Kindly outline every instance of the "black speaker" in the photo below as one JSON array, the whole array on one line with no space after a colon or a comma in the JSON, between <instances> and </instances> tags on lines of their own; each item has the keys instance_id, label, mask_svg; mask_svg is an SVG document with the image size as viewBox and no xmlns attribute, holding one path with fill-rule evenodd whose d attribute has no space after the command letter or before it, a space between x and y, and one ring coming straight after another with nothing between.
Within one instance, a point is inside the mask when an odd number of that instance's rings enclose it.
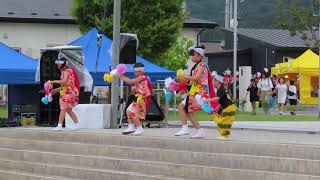
<instances>
[{"instance_id":1,"label":"black speaker","mask_svg":"<svg viewBox=\"0 0 320 180\"><path fill-rule=\"evenodd\" d=\"M47 50L49 51L43 51L41 55L40 68L40 89L42 89L42 91L40 91L40 98L45 96L45 92L43 90L44 83L48 81L49 80L53 80L60 79L61 74L60 70L56 67L55 61L58 57L59 51ZM59 99L59 95L55 94L52 101L46 105L41 102L40 103L40 120L36 122L38 126L52 126L56 125L59 117L60 110ZM54 88L58 88L60 86L58 85L54 85Z\"/></svg>"},{"instance_id":2,"label":"black speaker","mask_svg":"<svg viewBox=\"0 0 320 180\"><path fill-rule=\"evenodd\" d=\"M57 67L55 63L55 61L58 57L59 52L57 51L46 51L41 54L40 68L40 85L42 85L49 80L58 79L60 79L61 72L60 71Z\"/></svg>"},{"instance_id":3,"label":"black speaker","mask_svg":"<svg viewBox=\"0 0 320 180\"><path fill-rule=\"evenodd\" d=\"M163 112L157 102L155 97L153 96L151 96L150 104L149 105L147 109L147 112L145 120L148 121L160 121L164 120L165 116ZM134 95L130 95L127 100L125 109L124 110L124 114L122 122L125 123L127 123L127 120L126 111L130 104L134 101L135 97Z\"/></svg>"},{"instance_id":4,"label":"black speaker","mask_svg":"<svg viewBox=\"0 0 320 180\"><path fill-rule=\"evenodd\" d=\"M165 116L162 110L158 104L156 99L153 95L151 98L151 100L149 106L147 110L146 119L148 121L160 121L164 120Z\"/></svg>"},{"instance_id":5,"label":"black speaker","mask_svg":"<svg viewBox=\"0 0 320 180\"><path fill-rule=\"evenodd\" d=\"M132 64L136 63L137 48L138 44L137 39L130 35L126 34L121 34L120 47L120 57L119 62L125 64Z\"/></svg>"},{"instance_id":6,"label":"black speaker","mask_svg":"<svg viewBox=\"0 0 320 180\"><path fill-rule=\"evenodd\" d=\"M85 87L80 87L79 102L79 104L88 104L90 101L91 93L90 91L88 92L83 91L85 90Z\"/></svg>"}]
</instances>

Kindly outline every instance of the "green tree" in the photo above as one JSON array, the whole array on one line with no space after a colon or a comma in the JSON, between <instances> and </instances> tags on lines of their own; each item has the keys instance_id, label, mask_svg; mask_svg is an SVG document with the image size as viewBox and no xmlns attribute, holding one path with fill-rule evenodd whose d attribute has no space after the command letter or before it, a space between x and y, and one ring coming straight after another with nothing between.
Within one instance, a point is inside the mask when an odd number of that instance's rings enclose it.
<instances>
[{"instance_id":1,"label":"green tree","mask_svg":"<svg viewBox=\"0 0 320 180\"><path fill-rule=\"evenodd\" d=\"M318 0L312 4L308 4L304 2L297 0L284 0L279 3L280 10L282 10L280 14L276 16L276 21L278 25L282 28L290 30L292 36L299 34L301 34L302 38L305 42L306 46L311 47L319 47L319 41L318 30L317 26L320 20L319 15L314 15L318 8L320 4Z\"/></svg>"},{"instance_id":2,"label":"green tree","mask_svg":"<svg viewBox=\"0 0 320 180\"><path fill-rule=\"evenodd\" d=\"M140 54L146 58L154 61L159 59L160 57L180 35L183 26L185 14L182 8L183 0L171 0L167 1L161 0L123 0L121 6L121 32L133 33L137 34L140 42ZM106 14L104 16L104 4L105 0L73 0L71 9L72 13L80 27L81 32L84 33L94 27L96 27L104 32L108 37L112 38L112 30L113 4L113 0L106 0L107 6Z\"/></svg>"},{"instance_id":3,"label":"green tree","mask_svg":"<svg viewBox=\"0 0 320 180\"><path fill-rule=\"evenodd\" d=\"M176 70L177 70L181 68L186 68L186 63L189 58L188 48L192 46L194 43L195 42L191 39L185 37L181 37L183 38L177 40L161 57L157 63L158 64L169 69Z\"/></svg>"}]
</instances>

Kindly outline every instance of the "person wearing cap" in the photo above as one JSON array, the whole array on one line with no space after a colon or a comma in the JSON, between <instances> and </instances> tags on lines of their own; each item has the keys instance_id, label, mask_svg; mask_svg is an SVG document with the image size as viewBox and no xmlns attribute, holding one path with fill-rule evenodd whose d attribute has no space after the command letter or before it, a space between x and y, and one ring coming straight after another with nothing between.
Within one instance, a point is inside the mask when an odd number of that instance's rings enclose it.
<instances>
[{"instance_id":1,"label":"person wearing cap","mask_svg":"<svg viewBox=\"0 0 320 180\"><path fill-rule=\"evenodd\" d=\"M152 94L152 88L151 83L148 76L144 74L144 64L139 62L133 66L133 70L136 77L137 78L131 79L119 73L115 75L122 79L122 80L128 84L133 85L134 85L133 90L134 94L136 98L135 99L128 107L126 111L126 112L128 119L128 128L122 132L122 133L126 135L130 134L135 135L141 135L145 132L142 126L142 123L145 119L148 106L149 106Z\"/></svg>"},{"instance_id":2,"label":"person wearing cap","mask_svg":"<svg viewBox=\"0 0 320 180\"><path fill-rule=\"evenodd\" d=\"M204 102L219 102L220 105L217 112L212 114L213 121L215 121L217 125L218 130L220 137L219 135L218 139L226 139L230 138L231 130L231 128L234 122L235 118L236 109L237 109L234 103L231 99L229 99L225 88L224 85L226 83L226 79L222 76L216 73L212 73L213 79L213 83L217 91L216 97L212 98L205 99Z\"/></svg>"},{"instance_id":3,"label":"person wearing cap","mask_svg":"<svg viewBox=\"0 0 320 180\"><path fill-rule=\"evenodd\" d=\"M66 113L68 113L74 123L74 126L70 129L75 130L80 129L80 127L77 116L76 115L72 110L72 108L79 104L79 99L80 87L79 80L77 74L74 69L67 66L67 59L65 58L61 58L57 60L56 59L55 63L58 67L58 68L61 72L61 80L57 80L49 81L53 84L58 84L62 87L51 90L51 93L54 94L59 93L60 95L59 102L60 106L60 110L59 121L57 127L52 130L58 131L62 130L62 124L65 118Z\"/></svg>"},{"instance_id":4,"label":"person wearing cap","mask_svg":"<svg viewBox=\"0 0 320 180\"><path fill-rule=\"evenodd\" d=\"M189 52L192 57L191 59L195 66L192 67L189 75L182 74L177 77L187 80L189 85L188 96L178 105L178 109L182 126L182 128L174 135L176 136L189 135L189 129L187 123L187 119L191 120L193 126L196 130L195 134L190 137L193 138L204 138L205 136L204 130L200 126L198 121L194 115L194 112L202 110L201 105L198 104L194 96L198 94L203 98L207 98L211 95L207 90L208 80L210 78L211 78L209 70L205 63L202 62L202 58L204 57L204 46L194 46L189 48ZM210 93L214 91L211 83Z\"/></svg>"}]
</instances>

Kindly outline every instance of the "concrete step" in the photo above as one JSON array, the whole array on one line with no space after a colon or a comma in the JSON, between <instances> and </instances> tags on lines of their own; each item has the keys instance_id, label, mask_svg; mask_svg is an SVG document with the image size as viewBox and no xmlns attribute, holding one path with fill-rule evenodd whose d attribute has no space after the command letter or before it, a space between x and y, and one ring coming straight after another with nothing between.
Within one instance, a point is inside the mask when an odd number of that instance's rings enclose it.
<instances>
[{"instance_id":1,"label":"concrete step","mask_svg":"<svg viewBox=\"0 0 320 180\"><path fill-rule=\"evenodd\" d=\"M14 170L23 172L28 173L40 174L45 177L50 176L63 176L71 178L91 180L149 180L183 180L178 178L174 178L158 175L147 175L142 173L134 172L126 172L107 169L95 169L77 166L56 165L22 161L15 161L7 159L0 159L0 169L3 169L5 171L9 170L10 171Z\"/></svg>"},{"instance_id":2,"label":"concrete step","mask_svg":"<svg viewBox=\"0 0 320 180\"><path fill-rule=\"evenodd\" d=\"M210 180L229 180L233 179L248 180L268 180L272 179L279 180L320 180L320 176L311 176L295 174L279 173L266 172L256 171L248 171L236 169L231 169L210 167L209 170L205 167L201 169L193 168L191 166L186 169L182 169L177 166L173 169L168 166L168 168L163 170L172 172L176 170L176 173L183 173L188 177L175 178L171 176L151 175L147 175L140 172L131 172L119 171L107 169L97 169L78 166L57 165L53 164L48 164L32 162L20 161L16 161L5 159L0 159L0 169L9 170L15 170L45 175L49 175L66 176L72 178L78 178L92 180L114 180L121 179L119 180L134 179L145 180L149 179L156 180L185 180L192 179L203 180L201 179ZM158 171L158 169L148 168L147 171L150 172ZM190 175L192 174L197 174L198 176ZM137 169L142 167L138 166Z\"/></svg>"},{"instance_id":3,"label":"concrete step","mask_svg":"<svg viewBox=\"0 0 320 180\"><path fill-rule=\"evenodd\" d=\"M92 179L171 179L206 179L229 180L233 179L246 180L256 179L267 180L273 179L280 180L311 180L320 179L320 154L320 146L312 145L262 143L233 141L209 140L195 140L182 138L139 136L141 137L119 135L106 132L100 133L95 133L83 131L71 132L54 132L45 130L17 128L19 129L0 129L0 170L15 170L24 172L50 176L54 175L71 178Z\"/></svg>"},{"instance_id":4,"label":"concrete step","mask_svg":"<svg viewBox=\"0 0 320 180\"><path fill-rule=\"evenodd\" d=\"M0 129L0 137L1 137L46 141L73 142L101 145L109 145L124 146L141 147L171 150L179 150L195 152L225 153L228 154L238 154L258 156L281 157L316 160L320 160L320 146L314 145L290 144L259 143L253 142L230 141L216 140L197 140L181 138L150 137L142 136L140 137L119 135L104 133L71 132L56 132L41 130L15 129Z\"/></svg>"},{"instance_id":5,"label":"concrete step","mask_svg":"<svg viewBox=\"0 0 320 180\"><path fill-rule=\"evenodd\" d=\"M265 171L302 174L311 175L320 175L320 172L316 169L320 169L320 161L316 160L289 158L258 156L235 154L212 153L171 150L167 150L148 148L140 148L125 146L101 145L96 145L80 143L61 142L49 141L41 141L5 138L0 138L0 158L12 157L17 159L13 160L25 160L27 161L32 158L38 162L39 157L50 157L55 156L54 160L64 160L64 162L54 162L57 163L64 163L73 162L79 164L75 159L83 162L87 159L87 164L94 164L96 169L99 160L111 158L147 161L162 162L167 162L179 164L207 166L214 166L224 168ZM44 163L49 163L49 161L45 161Z\"/></svg>"},{"instance_id":6,"label":"concrete step","mask_svg":"<svg viewBox=\"0 0 320 180\"><path fill-rule=\"evenodd\" d=\"M69 178L58 176L50 176L46 175L46 176L34 174L33 173L21 172L17 171L3 170L0 169L0 180L80 180L82 179Z\"/></svg>"}]
</instances>

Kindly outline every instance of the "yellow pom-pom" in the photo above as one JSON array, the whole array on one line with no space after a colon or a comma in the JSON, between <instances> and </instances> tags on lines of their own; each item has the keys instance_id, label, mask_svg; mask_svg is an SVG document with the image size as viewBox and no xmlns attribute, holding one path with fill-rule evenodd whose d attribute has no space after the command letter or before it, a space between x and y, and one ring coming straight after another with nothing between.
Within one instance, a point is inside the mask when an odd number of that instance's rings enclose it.
<instances>
[{"instance_id":1,"label":"yellow pom-pom","mask_svg":"<svg viewBox=\"0 0 320 180\"><path fill-rule=\"evenodd\" d=\"M189 94L193 96L198 93L200 92L200 86L195 84L192 84L191 89L190 88Z\"/></svg>"},{"instance_id":2,"label":"yellow pom-pom","mask_svg":"<svg viewBox=\"0 0 320 180\"><path fill-rule=\"evenodd\" d=\"M178 77L184 74L184 71L181 69L177 70L177 74L176 72L177 77ZM183 78L178 78L178 82L179 81L183 80Z\"/></svg>"},{"instance_id":3,"label":"yellow pom-pom","mask_svg":"<svg viewBox=\"0 0 320 180\"><path fill-rule=\"evenodd\" d=\"M67 88L64 84L63 86L61 86L60 90L60 94L62 97L65 93L67 89Z\"/></svg>"},{"instance_id":4,"label":"yellow pom-pom","mask_svg":"<svg viewBox=\"0 0 320 180\"><path fill-rule=\"evenodd\" d=\"M109 83L113 81L113 78L112 74L109 73L105 73L103 78L105 82L106 81L109 82Z\"/></svg>"},{"instance_id":5,"label":"yellow pom-pom","mask_svg":"<svg viewBox=\"0 0 320 180\"><path fill-rule=\"evenodd\" d=\"M135 97L136 95L137 99L136 103L139 104L143 104L144 102L144 100L141 94L136 94Z\"/></svg>"},{"instance_id":6,"label":"yellow pom-pom","mask_svg":"<svg viewBox=\"0 0 320 180\"><path fill-rule=\"evenodd\" d=\"M184 73L185 72L181 69L180 69L178 70L177 71L177 76L183 75Z\"/></svg>"}]
</instances>

